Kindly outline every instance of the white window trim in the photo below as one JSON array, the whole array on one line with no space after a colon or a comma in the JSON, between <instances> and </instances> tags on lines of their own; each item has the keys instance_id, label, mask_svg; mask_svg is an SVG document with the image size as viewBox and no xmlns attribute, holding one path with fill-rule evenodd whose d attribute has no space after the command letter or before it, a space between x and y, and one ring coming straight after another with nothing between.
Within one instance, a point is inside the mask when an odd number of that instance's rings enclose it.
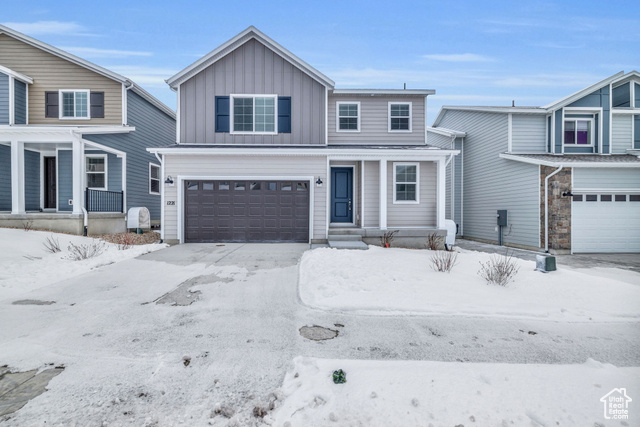
<instances>
[{"instance_id":1,"label":"white window trim","mask_svg":"<svg viewBox=\"0 0 640 427\"><path fill-rule=\"evenodd\" d=\"M393 204L420 204L420 162L393 162ZM397 200L396 196L396 184L416 184L416 201L406 200ZM396 172L397 166L416 166L416 182L397 182L396 178L397 174Z\"/></svg>"},{"instance_id":2,"label":"white window trim","mask_svg":"<svg viewBox=\"0 0 640 427\"><path fill-rule=\"evenodd\" d=\"M154 195L160 195L160 191L156 192L155 192L151 190L152 186L151 187L152 180L156 179L152 177L151 172L153 167L159 168L158 169L158 176L157 180L159 184L158 189L160 190L162 184L161 179L161 166L157 164L149 162L149 194Z\"/></svg>"},{"instance_id":3,"label":"white window trim","mask_svg":"<svg viewBox=\"0 0 640 427\"><path fill-rule=\"evenodd\" d=\"M230 94L230 112L229 116L230 126L230 134L241 135L278 135L278 95L270 94ZM264 98L274 98L274 132L258 132L254 130L250 132L246 131L234 131L234 101L236 97L239 98L253 98L253 126L255 130L255 97Z\"/></svg>"},{"instance_id":4,"label":"white window trim","mask_svg":"<svg viewBox=\"0 0 640 427\"><path fill-rule=\"evenodd\" d=\"M357 133L361 132L361 103L358 101L340 101L336 103L336 132ZM358 113L356 117L357 119L357 129L353 130L344 129L340 129L340 105L344 104L352 105L353 104L357 105L357 109ZM344 116L347 117L353 117L351 116Z\"/></svg>"},{"instance_id":5,"label":"white window trim","mask_svg":"<svg viewBox=\"0 0 640 427\"><path fill-rule=\"evenodd\" d=\"M388 133L412 133L412 102L388 102ZM391 105L409 105L409 113L408 117L409 121L409 130L391 130ZM394 117L405 118L405 116L396 116Z\"/></svg>"},{"instance_id":6,"label":"white window trim","mask_svg":"<svg viewBox=\"0 0 640 427\"><path fill-rule=\"evenodd\" d=\"M85 157L85 164L84 162L85 169L84 171L85 181L88 186L87 174L91 173L94 174L103 173L105 178L104 181L105 185L104 187L86 187L93 190L101 190L108 191L108 156L105 154L86 154ZM87 158L104 158L104 172L97 172L87 171Z\"/></svg>"},{"instance_id":7,"label":"white window trim","mask_svg":"<svg viewBox=\"0 0 640 427\"><path fill-rule=\"evenodd\" d=\"M59 120L91 120L91 115L90 111L91 107L90 90L88 89L61 89L58 91L59 101L58 107L59 111ZM87 117L76 117L75 115L76 111L75 106L75 93L87 93ZM67 117L63 116L63 93L74 93L74 117Z\"/></svg>"},{"instance_id":8,"label":"white window trim","mask_svg":"<svg viewBox=\"0 0 640 427\"><path fill-rule=\"evenodd\" d=\"M563 117L563 128L562 132L563 144L566 147L595 147L595 118L583 118ZM569 121L577 122L579 121L587 121L591 122L590 127L590 144L579 144L575 143L573 144L569 144L565 142L565 124ZM577 130L577 123L575 125L575 130Z\"/></svg>"}]
</instances>

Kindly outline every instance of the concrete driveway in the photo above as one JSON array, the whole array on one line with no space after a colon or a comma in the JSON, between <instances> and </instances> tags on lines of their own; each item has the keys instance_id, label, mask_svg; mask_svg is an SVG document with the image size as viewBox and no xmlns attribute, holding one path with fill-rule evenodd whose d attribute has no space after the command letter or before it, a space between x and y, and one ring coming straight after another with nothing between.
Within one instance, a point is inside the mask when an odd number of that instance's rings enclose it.
<instances>
[{"instance_id":1,"label":"concrete driveway","mask_svg":"<svg viewBox=\"0 0 640 427\"><path fill-rule=\"evenodd\" d=\"M202 420L226 425L225 410L244 416L243 426L260 422L252 415L255 407L268 407L271 393L277 390L292 359L297 355L352 359L396 359L465 362L546 363L556 364L583 363L589 358L623 367L640 365L640 332L637 323L563 323L532 320L511 320L477 317L364 316L326 312L301 305L297 292L298 262L308 244L183 244L113 265L36 292L29 298L57 301L56 305L24 308L8 305L0 308L0 324L15 321L15 316L31 316L29 321L0 331L0 346L4 363L19 365L27 362L65 364L66 370L51 382L49 391L17 412L6 425L29 425L46 419L48 424L74 424L81 418L87 425L129 422L137 425L168 424L200 425ZM335 339L314 342L299 335L301 326L323 326L339 332ZM110 305L109 315L96 314L105 303ZM126 272L126 284L113 278ZM46 404L47 400L65 402L59 406ZM195 410L203 419L192 420ZM86 344L80 347L75 343L86 338Z\"/></svg>"}]
</instances>

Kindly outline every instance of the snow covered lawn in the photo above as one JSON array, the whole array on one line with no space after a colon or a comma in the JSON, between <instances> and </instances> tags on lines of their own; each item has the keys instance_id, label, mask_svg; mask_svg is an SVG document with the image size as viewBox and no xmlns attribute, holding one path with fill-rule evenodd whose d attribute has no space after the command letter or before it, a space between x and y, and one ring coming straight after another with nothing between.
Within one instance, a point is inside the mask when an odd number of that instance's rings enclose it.
<instances>
[{"instance_id":1,"label":"snow covered lawn","mask_svg":"<svg viewBox=\"0 0 640 427\"><path fill-rule=\"evenodd\" d=\"M333 360L297 357L283 384L284 401L274 416L274 425L289 426L365 425L370 426L415 425L426 426L570 426L637 425L640 415L629 403L629 418L623 424L618 420L605 420L603 403L599 400L614 388L626 388L627 395L633 398L640 395L640 368L620 368L590 360L582 365L539 365L458 363L415 361ZM332 371L342 368L346 373L346 383L337 385L332 382Z\"/></svg>"},{"instance_id":2,"label":"snow covered lawn","mask_svg":"<svg viewBox=\"0 0 640 427\"><path fill-rule=\"evenodd\" d=\"M515 259L520 269L514 280L505 287L489 285L477 274L481 263L488 261L491 254L458 249L457 264L450 273L437 272L431 269L430 257L436 252L426 250L388 249L372 246L366 251L323 248L306 252L301 260L299 290L302 301L307 305L323 309L372 314L440 314L483 315L510 317L543 318L552 320L593 321L634 320L640 319L640 274L626 270L597 268L587 269L572 269L564 267L547 274L535 271L535 262Z\"/></svg>"},{"instance_id":3,"label":"snow covered lawn","mask_svg":"<svg viewBox=\"0 0 640 427\"><path fill-rule=\"evenodd\" d=\"M76 261L70 258L69 244L86 245L102 241L88 237L79 236L31 230L0 228L0 300L7 298L15 298L36 289L42 288L53 283L85 273L95 268L136 257L143 254L167 247L167 244L154 244L133 246L125 250L119 250L118 245L104 242L104 251L99 255L89 259ZM44 244L48 238L57 240L61 249L58 253L46 252Z\"/></svg>"}]
</instances>

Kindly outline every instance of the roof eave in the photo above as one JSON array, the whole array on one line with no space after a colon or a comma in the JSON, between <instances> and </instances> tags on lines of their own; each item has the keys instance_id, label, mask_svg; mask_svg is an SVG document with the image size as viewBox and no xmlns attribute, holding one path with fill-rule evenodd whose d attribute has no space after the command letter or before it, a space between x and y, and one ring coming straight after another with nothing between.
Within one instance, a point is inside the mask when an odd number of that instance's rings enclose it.
<instances>
[{"instance_id":1,"label":"roof eave","mask_svg":"<svg viewBox=\"0 0 640 427\"><path fill-rule=\"evenodd\" d=\"M621 71L609 77L586 88L585 88L563 98L550 104L541 107L550 110L555 110L563 107L579 99L585 95L590 93L600 88L608 85L625 76L624 72Z\"/></svg>"},{"instance_id":2,"label":"roof eave","mask_svg":"<svg viewBox=\"0 0 640 427\"><path fill-rule=\"evenodd\" d=\"M522 157L505 153L500 153L498 157L505 159L529 164L556 167L561 167L559 166L575 168L577 167L582 168L640 168L640 162L619 163L607 162L573 162L562 161L562 157L558 155L558 161L550 161L546 160Z\"/></svg>"},{"instance_id":3,"label":"roof eave","mask_svg":"<svg viewBox=\"0 0 640 427\"><path fill-rule=\"evenodd\" d=\"M423 96L434 95L437 91L430 89L362 89L334 89L331 93L338 95L396 95L400 96L405 95L416 95Z\"/></svg>"}]
</instances>

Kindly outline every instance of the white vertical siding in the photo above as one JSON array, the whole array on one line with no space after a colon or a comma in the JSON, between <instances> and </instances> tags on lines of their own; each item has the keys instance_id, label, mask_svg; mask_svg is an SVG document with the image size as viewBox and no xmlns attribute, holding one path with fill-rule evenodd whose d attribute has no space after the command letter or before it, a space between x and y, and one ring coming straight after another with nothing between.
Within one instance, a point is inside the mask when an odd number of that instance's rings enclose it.
<instances>
[{"instance_id":1,"label":"white vertical siding","mask_svg":"<svg viewBox=\"0 0 640 427\"><path fill-rule=\"evenodd\" d=\"M546 130L545 117L538 115L527 115L513 114L512 119L512 152L517 153L546 153Z\"/></svg>"},{"instance_id":2,"label":"white vertical siding","mask_svg":"<svg viewBox=\"0 0 640 427\"><path fill-rule=\"evenodd\" d=\"M626 154L626 150L632 148L633 137L632 132L632 124L633 116L629 115L613 115L612 126L612 154Z\"/></svg>"},{"instance_id":3,"label":"white vertical siding","mask_svg":"<svg viewBox=\"0 0 640 427\"><path fill-rule=\"evenodd\" d=\"M507 151L507 139L508 135L507 114L448 110L439 125L446 128L456 129L467 133L464 142L464 193L463 197L464 235L469 237L497 241L496 220L496 210L508 209L509 225L505 231L504 242L535 247L539 247L539 166L520 163L499 158L499 154ZM544 147L544 136L541 145Z\"/></svg>"},{"instance_id":4,"label":"white vertical siding","mask_svg":"<svg viewBox=\"0 0 640 427\"><path fill-rule=\"evenodd\" d=\"M178 209L183 209L178 204L178 177L183 176L200 176L204 177L221 176L301 176L326 177L326 158L320 156L312 157L278 157L274 156L262 157L257 156L173 155L165 155L165 174L174 177L175 182L174 186L165 186L165 232L165 239L178 239ZM311 234L313 239L326 239L326 193L328 185L317 187L312 183L314 192L313 207L313 229ZM176 206L166 206L167 201L176 201Z\"/></svg>"}]
</instances>

